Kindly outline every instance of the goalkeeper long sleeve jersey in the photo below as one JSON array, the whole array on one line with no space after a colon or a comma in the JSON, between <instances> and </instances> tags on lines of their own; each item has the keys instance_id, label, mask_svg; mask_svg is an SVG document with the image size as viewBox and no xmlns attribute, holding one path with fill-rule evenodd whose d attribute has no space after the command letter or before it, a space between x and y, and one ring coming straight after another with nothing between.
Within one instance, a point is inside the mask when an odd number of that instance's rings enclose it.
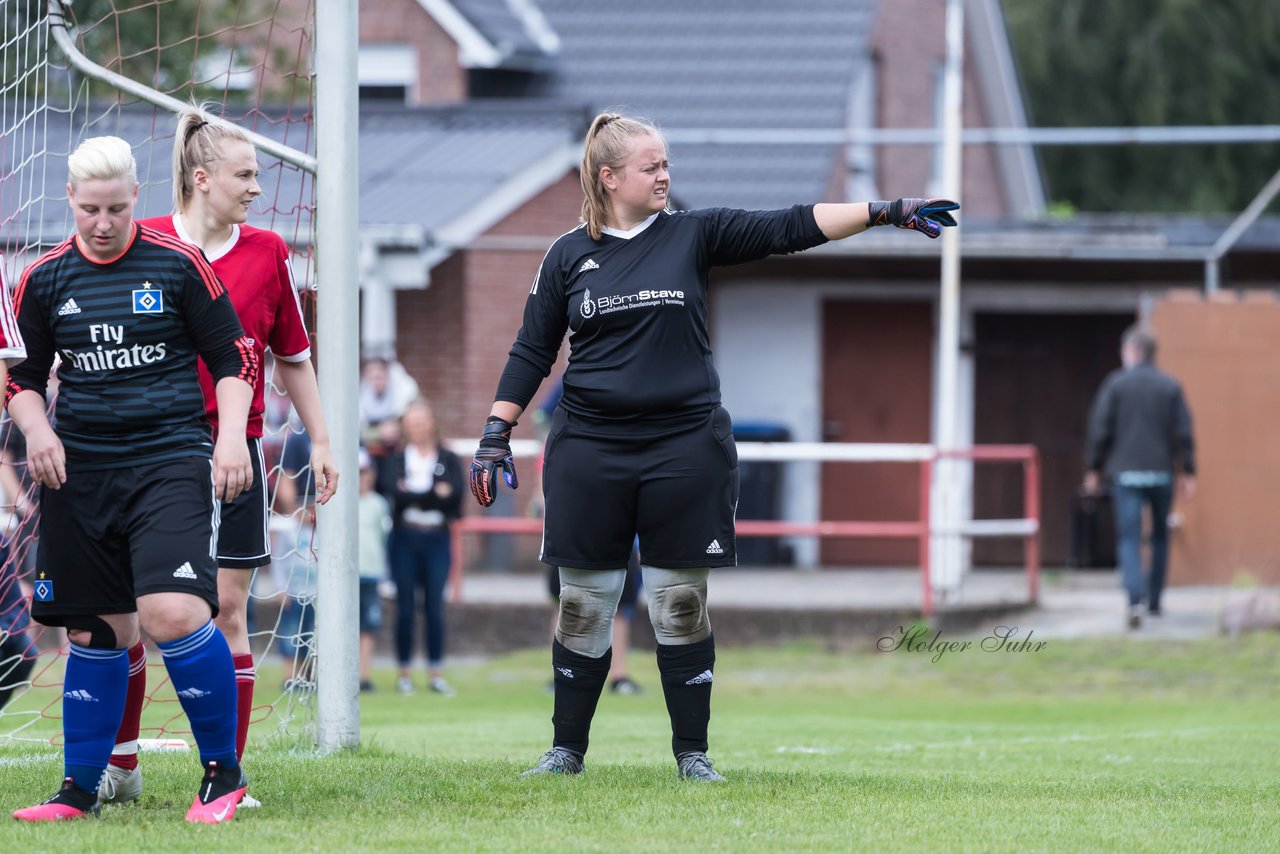
<instances>
[{"instance_id":1,"label":"goalkeeper long sleeve jersey","mask_svg":"<svg viewBox=\"0 0 1280 854\"><path fill-rule=\"evenodd\" d=\"M561 407L605 429L676 428L704 417L720 403L720 381L713 361L707 323L708 278L712 268L805 250L826 242L809 204L778 211L746 211L721 208L657 213L627 233L606 227L600 240L593 240L583 225L557 239L546 254L527 298L523 321L499 383L496 398L526 407L552 368L567 330L570 346Z\"/></svg>"}]
</instances>

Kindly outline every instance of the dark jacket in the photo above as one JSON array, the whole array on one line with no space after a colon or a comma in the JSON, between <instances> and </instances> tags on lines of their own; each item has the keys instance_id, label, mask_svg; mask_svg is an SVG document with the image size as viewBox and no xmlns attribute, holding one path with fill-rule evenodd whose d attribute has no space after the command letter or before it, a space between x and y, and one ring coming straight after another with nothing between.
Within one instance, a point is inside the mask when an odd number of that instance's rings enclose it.
<instances>
[{"instance_id":1,"label":"dark jacket","mask_svg":"<svg viewBox=\"0 0 1280 854\"><path fill-rule=\"evenodd\" d=\"M1113 371L1102 384L1090 413L1086 459L1087 470L1112 474L1132 471L1175 472L1180 468L1184 474L1195 475L1194 441L1191 417L1179 383L1148 362Z\"/></svg>"},{"instance_id":2,"label":"dark jacket","mask_svg":"<svg viewBox=\"0 0 1280 854\"><path fill-rule=\"evenodd\" d=\"M462 497L466 488L461 461L456 454L441 446L437 450L437 460L433 489L426 492L413 492L404 488L405 474L405 455L402 449L382 458L379 464L376 489L386 497L391 505L393 529L407 527L405 520L405 511L411 508L421 511L439 511L443 516L444 524L460 517ZM442 497L436 492L434 486L446 481L452 488L448 497Z\"/></svg>"}]
</instances>

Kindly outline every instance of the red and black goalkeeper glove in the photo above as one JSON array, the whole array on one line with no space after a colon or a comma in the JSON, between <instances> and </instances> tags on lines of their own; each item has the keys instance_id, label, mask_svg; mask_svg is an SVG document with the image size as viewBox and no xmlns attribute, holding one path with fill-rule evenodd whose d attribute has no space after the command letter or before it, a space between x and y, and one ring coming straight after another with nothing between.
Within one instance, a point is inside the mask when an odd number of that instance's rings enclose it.
<instances>
[{"instance_id":1,"label":"red and black goalkeeper glove","mask_svg":"<svg viewBox=\"0 0 1280 854\"><path fill-rule=\"evenodd\" d=\"M512 429L517 425L491 415L487 420L475 455L470 468L470 487L473 495L482 507L491 507L496 497L496 474L500 468L507 485L513 490L519 487L510 444Z\"/></svg>"},{"instance_id":2,"label":"red and black goalkeeper glove","mask_svg":"<svg viewBox=\"0 0 1280 854\"><path fill-rule=\"evenodd\" d=\"M900 228L916 230L931 238L937 238L941 233L942 227L955 227L957 223L950 212L960 209L959 203L946 199L934 199L906 198L891 202L879 201L869 202L869 215L868 227L891 225Z\"/></svg>"}]
</instances>

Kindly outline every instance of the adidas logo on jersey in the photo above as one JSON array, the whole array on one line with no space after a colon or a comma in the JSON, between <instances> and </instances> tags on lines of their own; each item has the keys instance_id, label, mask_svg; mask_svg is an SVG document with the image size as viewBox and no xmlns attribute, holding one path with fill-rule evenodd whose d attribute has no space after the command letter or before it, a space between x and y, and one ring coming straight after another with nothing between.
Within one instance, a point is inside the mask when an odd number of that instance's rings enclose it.
<instances>
[{"instance_id":1,"label":"adidas logo on jersey","mask_svg":"<svg viewBox=\"0 0 1280 854\"><path fill-rule=\"evenodd\" d=\"M185 562L181 566L177 568L173 574L174 578L193 580L197 580L198 577L189 562Z\"/></svg>"},{"instance_id":2,"label":"adidas logo on jersey","mask_svg":"<svg viewBox=\"0 0 1280 854\"><path fill-rule=\"evenodd\" d=\"M587 259L576 272L580 273L591 270L599 269L599 265L592 259Z\"/></svg>"},{"instance_id":3,"label":"adidas logo on jersey","mask_svg":"<svg viewBox=\"0 0 1280 854\"><path fill-rule=\"evenodd\" d=\"M98 698L96 698L87 691L82 689L75 689L64 693L64 697L69 699L90 702L99 702Z\"/></svg>"},{"instance_id":4,"label":"adidas logo on jersey","mask_svg":"<svg viewBox=\"0 0 1280 854\"><path fill-rule=\"evenodd\" d=\"M65 316L78 314L82 311L73 298L70 298L61 306L57 312L58 316Z\"/></svg>"},{"instance_id":5,"label":"adidas logo on jersey","mask_svg":"<svg viewBox=\"0 0 1280 854\"><path fill-rule=\"evenodd\" d=\"M212 692L202 690L196 687L192 687L175 692L180 697L190 699L198 699L202 697L209 696Z\"/></svg>"},{"instance_id":6,"label":"adidas logo on jersey","mask_svg":"<svg viewBox=\"0 0 1280 854\"><path fill-rule=\"evenodd\" d=\"M573 679L574 675L571 668L563 667L558 667L555 669L563 675L568 679Z\"/></svg>"},{"instance_id":7,"label":"adidas logo on jersey","mask_svg":"<svg viewBox=\"0 0 1280 854\"><path fill-rule=\"evenodd\" d=\"M707 548L705 553L712 555L724 555L724 550L719 543L717 539L713 539Z\"/></svg>"},{"instance_id":8,"label":"adidas logo on jersey","mask_svg":"<svg viewBox=\"0 0 1280 854\"><path fill-rule=\"evenodd\" d=\"M709 669L704 671L700 674L687 681L685 684L688 685L704 684L713 682L713 673Z\"/></svg>"}]
</instances>

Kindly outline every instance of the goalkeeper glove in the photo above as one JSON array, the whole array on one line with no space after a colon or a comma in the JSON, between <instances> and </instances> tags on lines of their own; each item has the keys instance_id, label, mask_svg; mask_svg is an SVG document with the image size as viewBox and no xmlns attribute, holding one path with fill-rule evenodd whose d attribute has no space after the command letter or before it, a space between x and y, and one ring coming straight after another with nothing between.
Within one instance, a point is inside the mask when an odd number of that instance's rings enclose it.
<instances>
[{"instance_id":1,"label":"goalkeeper glove","mask_svg":"<svg viewBox=\"0 0 1280 854\"><path fill-rule=\"evenodd\" d=\"M885 201L874 201L869 203L869 215L868 227L888 225L906 229L917 230L931 238L936 238L940 235L942 227L953 227L958 224L949 211L959 210L959 203L946 199L934 199L906 198L891 202Z\"/></svg>"},{"instance_id":2,"label":"goalkeeper glove","mask_svg":"<svg viewBox=\"0 0 1280 854\"><path fill-rule=\"evenodd\" d=\"M508 488L518 489L518 479L515 468L510 443L511 434L515 424L491 415L486 422L480 442L470 468L470 487L473 495L482 507L491 507L496 497L496 473L501 469Z\"/></svg>"}]
</instances>

